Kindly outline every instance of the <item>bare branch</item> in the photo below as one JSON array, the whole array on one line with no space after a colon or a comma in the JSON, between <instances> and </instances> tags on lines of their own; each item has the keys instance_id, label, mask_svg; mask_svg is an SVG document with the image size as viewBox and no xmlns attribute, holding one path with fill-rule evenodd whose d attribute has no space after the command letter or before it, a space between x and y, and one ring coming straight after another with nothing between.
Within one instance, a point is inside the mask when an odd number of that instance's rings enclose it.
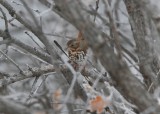
<instances>
[{"instance_id":1,"label":"bare branch","mask_svg":"<svg viewBox=\"0 0 160 114\"><path fill-rule=\"evenodd\" d=\"M146 10L153 20L157 29L157 30L159 34L160 37L160 25L159 27L160 23L160 19L159 14L160 16L160 11L159 7L158 7L156 2L154 1L153 3L152 0L135 0L141 7L146 9Z\"/></svg>"},{"instance_id":2,"label":"bare branch","mask_svg":"<svg viewBox=\"0 0 160 114\"><path fill-rule=\"evenodd\" d=\"M49 63L51 63L51 59L50 55L47 54L47 53L40 51L42 50L37 49L34 47L28 46L30 45L24 44L24 43L20 41L15 38L11 37L13 36L7 36L7 34L0 29L0 37L7 37L8 38L9 37L10 40L5 41L8 43L12 43L27 51L32 54L35 55L43 60L44 60Z\"/></svg>"},{"instance_id":3,"label":"bare branch","mask_svg":"<svg viewBox=\"0 0 160 114\"><path fill-rule=\"evenodd\" d=\"M47 65L49 66L45 66L40 68L34 67L36 68L32 68L32 71L28 70L23 72L24 74L24 75L23 77L20 73L12 75L4 79L0 80L0 87L1 87L14 83L25 79L28 78L42 76L40 75L46 74L51 72L55 72L55 68L51 65Z\"/></svg>"},{"instance_id":4,"label":"bare branch","mask_svg":"<svg viewBox=\"0 0 160 114\"><path fill-rule=\"evenodd\" d=\"M150 41L152 40L148 38L150 32L146 31L146 27L148 26L146 22L145 15L142 11L141 7L133 0L124 0L125 3L130 17L129 22L130 20L131 27L133 31L133 34L135 41L137 49L137 54L139 59L139 63L140 71L142 74L144 78L144 81L147 86L148 89L150 85L155 79L156 81L156 74L153 70L152 68L153 60L157 57L158 59L158 57L155 52L153 46L150 45ZM154 54L151 54L152 53Z\"/></svg>"},{"instance_id":5,"label":"bare branch","mask_svg":"<svg viewBox=\"0 0 160 114\"><path fill-rule=\"evenodd\" d=\"M95 9L96 13L95 11L94 22L96 20L96 16L99 6L99 0L96 0L96 5Z\"/></svg>"},{"instance_id":6,"label":"bare branch","mask_svg":"<svg viewBox=\"0 0 160 114\"><path fill-rule=\"evenodd\" d=\"M5 21L5 27L7 33L8 31L8 21L6 15L0 6L0 11L1 11Z\"/></svg>"},{"instance_id":7,"label":"bare branch","mask_svg":"<svg viewBox=\"0 0 160 114\"><path fill-rule=\"evenodd\" d=\"M81 5L79 2L72 0L66 0L65 2L62 0L55 0L55 2L57 6L61 11L60 16L63 12L63 18L71 23L80 30L81 30L82 26L84 27L84 35L88 42L90 47L92 48L95 54L100 60L103 65L117 84L116 87L124 96L126 96L132 100L138 107L141 111L142 111L152 106L154 106L157 104L156 103L151 96L144 88L142 84L136 79L130 71L125 62L124 61L120 61L110 48L109 46L105 44L101 35L102 34L100 30L88 19L85 18L85 14L81 12ZM129 90L132 88L132 91ZM159 112L155 113L158 114ZM107 54L106 52L107 49ZM85 24L85 28L84 26ZM126 81L127 79L127 83Z\"/></svg>"},{"instance_id":8,"label":"bare branch","mask_svg":"<svg viewBox=\"0 0 160 114\"><path fill-rule=\"evenodd\" d=\"M35 34L46 47L47 50L51 56L52 60L51 58L53 64L58 67L58 64L56 60L58 59L58 55L52 45L44 35L41 30L41 29L34 27L32 23L27 21L28 20L25 20L18 14L16 12L10 4L7 3L9 2L2 0L0 0L0 4L1 4L7 9L11 16L14 16L15 18L16 19L26 27L34 34Z\"/></svg>"},{"instance_id":9,"label":"bare branch","mask_svg":"<svg viewBox=\"0 0 160 114\"><path fill-rule=\"evenodd\" d=\"M116 25L113 17L111 13L111 8L110 10L108 1L102 0L105 5L106 9L105 8L105 12L109 18L111 31L112 33L113 42L115 43L115 46L118 52L119 57L121 58L122 55L120 54L122 53L121 50L120 42L119 39L120 41L119 36L117 29L117 26Z\"/></svg>"},{"instance_id":10,"label":"bare branch","mask_svg":"<svg viewBox=\"0 0 160 114\"><path fill-rule=\"evenodd\" d=\"M2 53L4 57L5 57L14 65L18 68L21 74L23 74L23 71L17 63L7 55L1 50L0 49L0 53Z\"/></svg>"}]
</instances>

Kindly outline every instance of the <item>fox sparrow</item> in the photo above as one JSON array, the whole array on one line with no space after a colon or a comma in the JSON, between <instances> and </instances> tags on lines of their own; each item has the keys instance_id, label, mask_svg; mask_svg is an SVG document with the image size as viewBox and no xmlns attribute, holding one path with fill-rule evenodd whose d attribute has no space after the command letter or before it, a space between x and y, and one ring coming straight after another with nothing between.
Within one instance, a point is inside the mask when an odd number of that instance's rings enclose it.
<instances>
[{"instance_id":1,"label":"fox sparrow","mask_svg":"<svg viewBox=\"0 0 160 114\"><path fill-rule=\"evenodd\" d=\"M79 31L78 37L75 39L70 40L67 42L67 46L69 58L69 61L76 71L77 70L78 70L80 66L82 66L86 56L88 47L87 43L83 37L82 33L80 32Z\"/></svg>"}]
</instances>

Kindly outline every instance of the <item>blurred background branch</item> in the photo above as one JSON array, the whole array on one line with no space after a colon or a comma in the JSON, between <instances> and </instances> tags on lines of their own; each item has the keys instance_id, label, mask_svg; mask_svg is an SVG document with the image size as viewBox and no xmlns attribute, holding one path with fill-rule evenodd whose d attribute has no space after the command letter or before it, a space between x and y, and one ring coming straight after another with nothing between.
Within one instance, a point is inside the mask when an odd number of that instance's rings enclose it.
<instances>
[{"instance_id":1,"label":"blurred background branch","mask_svg":"<svg viewBox=\"0 0 160 114\"><path fill-rule=\"evenodd\" d=\"M159 114L159 95L160 91L159 86L160 85L159 72L160 65L159 60L159 46L160 42L159 35L159 11L158 0L117 0L67 0L16 0L10 1L4 0L0 0L0 87L0 114L9 114L13 113L20 114L48 114L53 113L58 114L62 113L69 114L84 114L88 113L95 114L140 114Z\"/></svg>"}]
</instances>

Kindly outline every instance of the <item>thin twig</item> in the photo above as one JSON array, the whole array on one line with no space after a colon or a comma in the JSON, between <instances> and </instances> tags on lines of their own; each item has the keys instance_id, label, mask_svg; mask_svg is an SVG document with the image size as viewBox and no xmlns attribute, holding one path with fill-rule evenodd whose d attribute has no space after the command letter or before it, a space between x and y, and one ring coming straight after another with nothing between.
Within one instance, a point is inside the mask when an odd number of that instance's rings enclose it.
<instances>
[{"instance_id":1,"label":"thin twig","mask_svg":"<svg viewBox=\"0 0 160 114\"><path fill-rule=\"evenodd\" d=\"M29 7L25 1L24 0L20 0L23 4L23 5L31 16L31 17L33 20L36 26L36 27L40 27L38 21L32 11L30 7L29 9Z\"/></svg>"},{"instance_id":2,"label":"thin twig","mask_svg":"<svg viewBox=\"0 0 160 114\"><path fill-rule=\"evenodd\" d=\"M74 37L64 35L60 35L60 32L59 34L57 33L43 33L44 35L53 36L60 37L61 38L74 39Z\"/></svg>"},{"instance_id":3,"label":"thin twig","mask_svg":"<svg viewBox=\"0 0 160 114\"><path fill-rule=\"evenodd\" d=\"M73 68L65 59L66 58L62 56L62 59L65 64L70 70L72 72L73 76L72 83L71 81L70 87L65 98L64 99L64 104L66 104L73 90L74 86L76 83L77 78L78 76L76 72Z\"/></svg>"},{"instance_id":4,"label":"thin twig","mask_svg":"<svg viewBox=\"0 0 160 114\"><path fill-rule=\"evenodd\" d=\"M134 47L134 45L131 41L130 39L133 37L129 38L131 37L129 36L125 33L119 29L117 31L118 33L127 43L128 44L132 47Z\"/></svg>"},{"instance_id":5,"label":"thin twig","mask_svg":"<svg viewBox=\"0 0 160 114\"><path fill-rule=\"evenodd\" d=\"M35 77L35 79L32 85L32 88L28 97L26 101L28 105L30 102L30 100L34 94L35 89L34 91L35 87L36 89L36 84L39 78L40 77Z\"/></svg>"},{"instance_id":6,"label":"thin twig","mask_svg":"<svg viewBox=\"0 0 160 114\"><path fill-rule=\"evenodd\" d=\"M151 89L156 81L157 80L153 81L150 85L148 89L148 91L149 93ZM160 69L159 69L156 75L158 78L158 76L160 73Z\"/></svg>"},{"instance_id":7,"label":"thin twig","mask_svg":"<svg viewBox=\"0 0 160 114\"><path fill-rule=\"evenodd\" d=\"M0 53L1 53L14 65L19 69L20 73L24 74L23 73L23 71L17 63L7 55L1 50L0 49Z\"/></svg>"},{"instance_id":8,"label":"thin twig","mask_svg":"<svg viewBox=\"0 0 160 114\"><path fill-rule=\"evenodd\" d=\"M11 2L19 6L25 6L23 4L19 3L16 1L17 2L13 1ZM35 12L39 14L40 13L41 13L39 10L28 7L30 9Z\"/></svg>"},{"instance_id":9,"label":"thin twig","mask_svg":"<svg viewBox=\"0 0 160 114\"><path fill-rule=\"evenodd\" d=\"M40 88L47 78L49 74L45 74L42 80L42 81L37 87L34 92L34 94L37 93L38 89ZM53 74L53 73L52 72L52 74Z\"/></svg>"},{"instance_id":10,"label":"thin twig","mask_svg":"<svg viewBox=\"0 0 160 114\"><path fill-rule=\"evenodd\" d=\"M106 8L105 11L110 21L110 23L111 31L113 32L112 35L113 33L113 38L115 45L116 48L118 53L119 58L123 57L122 56L121 53L122 55L121 51L120 40L119 42L120 38L119 40L119 34L118 34L116 25L113 17L111 11L111 9L110 9L108 1L104 0L102 0Z\"/></svg>"},{"instance_id":11,"label":"thin twig","mask_svg":"<svg viewBox=\"0 0 160 114\"><path fill-rule=\"evenodd\" d=\"M17 13L16 12L12 6L6 1L4 1L0 0L0 4L4 6L9 12L11 16L14 16L15 15L16 20L17 20L30 30L33 34L37 36L38 39L39 37L39 39L46 47L47 52L51 55L51 57L50 55L51 60L50 62L56 66L57 67L58 67L58 63L57 59L59 59L59 57L55 49L49 41L43 33L42 35L42 31L38 28L40 27L36 27L32 25L34 24L32 23L28 21L27 21L23 18Z\"/></svg>"},{"instance_id":12,"label":"thin twig","mask_svg":"<svg viewBox=\"0 0 160 114\"><path fill-rule=\"evenodd\" d=\"M29 36L32 40L40 49L44 51L44 50L34 39L26 30L25 33L25 34Z\"/></svg>"},{"instance_id":13,"label":"thin twig","mask_svg":"<svg viewBox=\"0 0 160 114\"><path fill-rule=\"evenodd\" d=\"M99 0L97 0L96 3L95 14L94 19L94 23L96 19L96 15L99 7Z\"/></svg>"},{"instance_id":14,"label":"thin twig","mask_svg":"<svg viewBox=\"0 0 160 114\"><path fill-rule=\"evenodd\" d=\"M0 6L0 10L4 18L5 22L5 29L7 33L8 31L8 21L6 15Z\"/></svg>"},{"instance_id":15,"label":"thin twig","mask_svg":"<svg viewBox=\"0 0 160 114\"><path fill-rule=\"evenodd\" d=\"M49 72L48 74L44 74L44 76L40 84L36 87L37 79L38 81L39 77L36 77L32 85L32 89L29 96L28 97L27 101L28 103L29 104L31 100L30 99L36 94L38 90L42 85L45 81L49 74L50 76L50 74ZM53 73L52 72L52 74L53 74Z\"/></svg>"},{"instance_id":16,"label":"thin twig","mask_svg":"<svg viewBox=\"0 0 160 114\"><path fill-rule=\"evenodd\" d=\"M119 21L120 20L119 17L118 9L120 4L121 0L117 0L114 5L114 9L116 21ZM120 28L120 23L116 23L118 28L119 26Z\"/></svg>"},{"instance_id":17,"label":"thin twig","mask_svg":"<svg viewBox=\"0 0 160 114\"><path fill-rule=\"evenodd\" d=\"M10 48L16 52L20 53L20 54L29 56L43 63L51 65L51 64L47 62L40 58L39 58L33 54L27 53L24 52L14 47L10 46Z\"/></svg>"},{"instance_id":18,"label":"thin twig","mask_svg":"<svg viewBox=\"0 0 160 114\"><path fill-rule=\"evenodd\" d=\"M51 65L48 65L44 66L40 68L36 67L31 69L34 70L32 72L29 70L27 70L23 72L25 76L21 76L23 75L19 73L11 75L7 78L5 78L1 80L0 81L0 87L2 87L16 82L29 78L40 76L45 74L49 73L53 72L51 73L55 72L55 68Z\"/></svg>"}]
</instances>

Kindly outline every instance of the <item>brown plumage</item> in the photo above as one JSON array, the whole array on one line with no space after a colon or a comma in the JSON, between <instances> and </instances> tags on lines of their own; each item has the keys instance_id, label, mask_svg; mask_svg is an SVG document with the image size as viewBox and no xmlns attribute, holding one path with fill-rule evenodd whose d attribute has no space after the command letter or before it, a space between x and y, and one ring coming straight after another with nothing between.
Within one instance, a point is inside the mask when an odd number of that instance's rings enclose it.
<instances>
[{"instance_id":1,"label":"brown plumage","mask_svg":"<svg viewBox=\"0 0 160 114\"><path fill-rule=\"evenodd\" d=\"M87 53L88 46L87 43L82 35L81 31L80 33L79 31L78 37L75 39L69 40L67 43L68 54L70 59L70 63L74 63L72 64L76 65L74 64L79 65L79 62L83 62Z\"/></svg>"}]
</instances>

